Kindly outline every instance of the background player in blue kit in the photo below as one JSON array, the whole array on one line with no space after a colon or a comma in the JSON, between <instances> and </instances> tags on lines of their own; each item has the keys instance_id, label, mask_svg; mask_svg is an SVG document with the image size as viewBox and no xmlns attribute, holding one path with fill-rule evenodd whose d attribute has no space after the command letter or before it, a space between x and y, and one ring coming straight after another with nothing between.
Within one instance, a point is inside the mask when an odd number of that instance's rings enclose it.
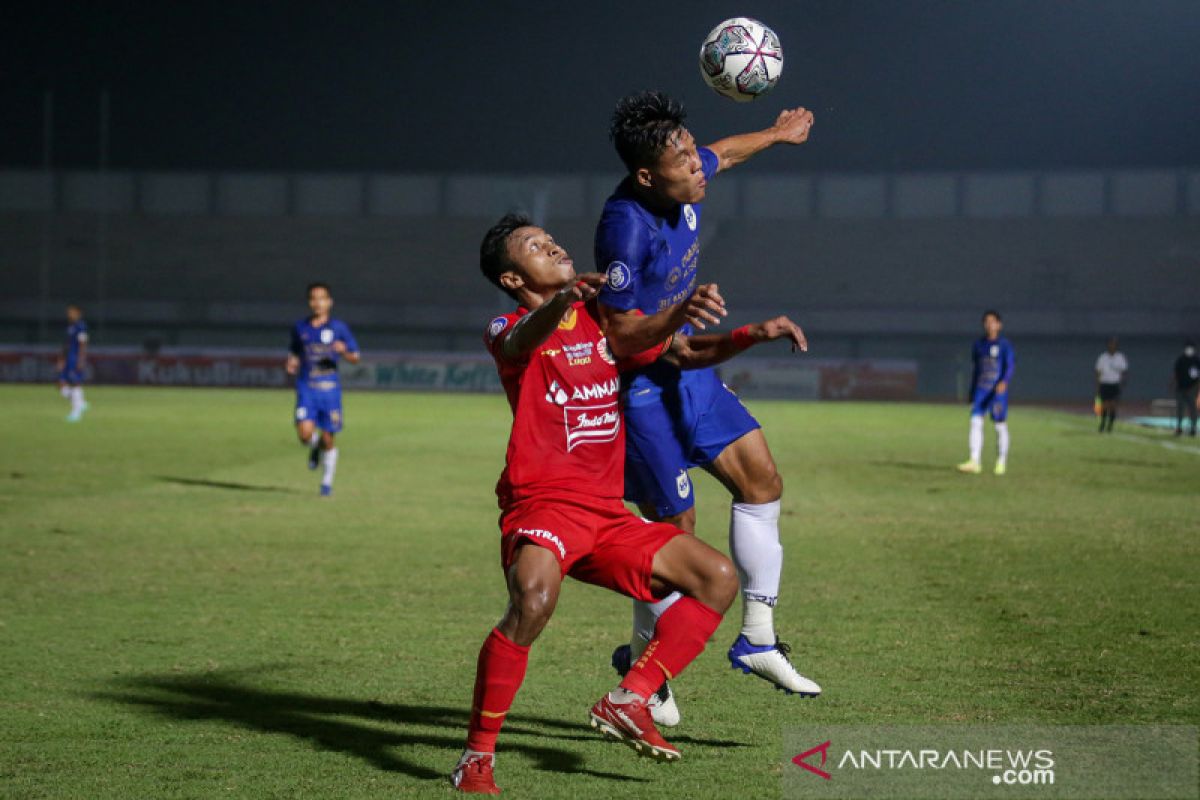
<instances>
[{"instance_id":1,"label":"background player in blue kit","mask_svg":"<svg viewBox=\"0 0 1200 800\"><path fill-rule=\"evenodd\" d=\"M626 499L638 504L644 515L695 532L694 493L688 470L699 465L715 476L731 493L730 552L740 572L743 596L743 627L728 654L733 667L757 674L789 692L816 696L821 687L799 674L787 659L788 647L777 640L773 620L783 562L778 527L782 484L759 424L710 368L686 372L662 361L625 375L623 382L627 430ZM606 203L594 238L596 265L607 272L607 284L599 296L607 338L624 352L639 352L655 344L647 339L646 317L685 300L697 286L701 207L708 179L776 143L803 144L814 119L804 108L782 112L772 128L725 139L701 148L686 127L683 105L658 92L645 92L622 99L614 111L610 135L629 173ZM670 597L660 603L635 605L634 633L629 650L619 647L612 660L619 671L638 656L653 634L654 621L674 599ZM678 710L665 686L654 719L667 725L678 723Z\"/></svg>"},{"instance_id":2,"label":"background player in blue kit","mask_svg":"<svg viewBox=\"0 0 1200 800\"><path fill-rule=\"evenodd\" d=\"M79 422L90 405L85 401L82 385L85 379L87 363L88 333L82 310L78 305L71 304L66 307L67 327L62 353L57 362L60 392L71 404L71 410L66 419L70 422Z\"/></svg>"},{"instance_id":3,"label":"background player in blue kit","mask_svg":"<svg viewBox=\"0 0 1200 800\"><path fill-rule=\"evenodd\" d=\"M333 301L328 284L317 282L309 285L307 292L311 316L297 322L293 328L286 367L288 374L296 376L295 424L300 441L310 449L308 465L311 470L323 466L320 492L323 497L331 494L338 456L334 435L341 431L343 422L338 364L341 357L354 364L360 361L359 348L349 328L344 322L330 317Z\"/></svg>"},{"instance_id":4,"label":"background player in blue kit","mask_svg":"<svg viewBox=\"0 0 1200 800\"><path fill-rule=\"evenodd\" d=\"M1003 324L1000 314L992 309L984 313L982 320L985 335L975 341L972 348L973 374L971 384L971 410L969 440L970 458L958 466L958 471L974 474L982 472L981 459L984 440L984 416L990 414L996 431L998 443L998 455L994 470L997 475L1005 475L1010 439L1007 423L1008 391L1014 367L1014 353L1010 342L1001 335Z\"/></svg>"}]
</instances>

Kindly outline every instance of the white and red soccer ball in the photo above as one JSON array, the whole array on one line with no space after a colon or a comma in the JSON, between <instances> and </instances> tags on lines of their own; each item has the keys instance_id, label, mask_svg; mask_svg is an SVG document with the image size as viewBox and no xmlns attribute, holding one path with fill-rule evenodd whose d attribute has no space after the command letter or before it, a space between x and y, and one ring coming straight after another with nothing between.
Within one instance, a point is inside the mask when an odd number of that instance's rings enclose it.
<instances>
[{"instance_id":1,"label":"white and red soccer ball","mask_svg":"<svg viewBox=\"0 0 1200 800\"><path fill-rule=\"evenodd\" d=\"M716 92L737 102L746 102L759 98L772 90L782 74L783 54L778 36L768 27L750 18L736 17L724 21L714 28L705 39L700 51L700 69L705 82Z\"/></svg>"}]
</instances>

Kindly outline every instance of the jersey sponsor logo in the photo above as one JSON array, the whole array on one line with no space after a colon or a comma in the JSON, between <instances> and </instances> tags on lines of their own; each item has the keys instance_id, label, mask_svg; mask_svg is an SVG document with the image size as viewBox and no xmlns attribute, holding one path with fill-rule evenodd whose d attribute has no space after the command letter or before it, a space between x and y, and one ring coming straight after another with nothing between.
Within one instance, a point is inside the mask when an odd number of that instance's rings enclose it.
<instances>
[{"instance_id":1,"label":"jersey sponsor logo","mask_svg":"<svg viewBox=\"0 0 1200 800\"><path fill-rule=\"evenodd\" d=\"M325 328L320 331L320 340L322 343L327 345L332 343L335 335L333 329Z\"/></svg>"},{"instance_id":2,"label":"jersey sponsor logo","mask_svg":"<svg viewBox=\"0 0 1200 800\"><path fill-rule=\"evenodd\" d=\"M679 474L676 479L676 486L678 495L681 499L685 499L690 495L691 489L690 479L686 470L681 469Z\"/></svg>"},{"instance_id":3,"label":"jersey sponsor logo","mask_svg":"<svg viewBox=\"0 0 1200 800\"><path fill-rule=\"evenodd\" d=\"M696 213L691 204L685 204L683 207L683 216L690 231L695 231L697 226L697 218Z\"/></svg>"},{"instance_id":4,"label":"jersey sponsor logo","mask_svg":"<svg viewBox=\"0 0 1200 800\"><path fill-rule=\"evenodd\" d=\"M487 335L489 342L493 341L507 328L509 321L507 317L501 316L492 320L487 329Z\"/></svg>"},{"instance_id":5,"label":"jersey sponsor logo","mask_svg":"<svg viewBox=\"0 0 1200 800\"><path fill-rule=\"evenodd\" d=\"M596 347L598 355L604 362L615 366L617 362L610 352L606 338L602 338L597 342Z\"/></svg>"},{"instance_id":6,"label":"jersey sponsor logo","mask_svg":"<svg viewBox=\"0 0 1200 800\"><path fill-rule=\"evenodd\" d=\"M565 390L561 387L557 381L552 381L545 397L546 401L554 405L563 406L571 399Z\"/></svg>"},{"instance_id":7,"label":"jersey sponsor logo","mask_svg":"<svg viewBox=\"0 0 1200 800\"><path fill-rule=\"evenodd\" d=\"M594 444L610 442L617 438L620 428L620 415L616 399L605 403L581 406L564 406L564 425L567 441L567 449L570 453L575 447L585 444Z\"/></svg>"},{"instance_id":8,"label":"jersey sponsor logo","mask_svg":"<svg viewBox=\"0 0 1200 800\"><path fill-rule=\"evenodd\" d=\"M567 359L568 365L573 366L584 366L590 364L592 360L592 356L595 346L593 342L582 342L584 343L564 344L562 348L563 352Z\"/></svg>"},{"instance_id":9,"label":"jersey sponsor logo","mask_svg":"<svg viewBox=\"0 0 1200 800\"><path fill-rule=\"evenodd\" d=\"M532 538L539 539L550 542L555 546L559 553L561 558L565 558L565 547L560 539L555 534L543 529L536 529L518 528L516 533Z\"/></svg>"},{"instance_id":10,"label":"jersey sponsor logo","mask_svg":"<svg viewBox=\"0 0 1200 800\"><path fill-rule=\"evenodd\" d=\"M622 262L616 261L610 264L607 271L607 281L609 288L615 291L621 291L627 288L631 282L631 272L628 266Z\"/></svg>"}]
</instances>

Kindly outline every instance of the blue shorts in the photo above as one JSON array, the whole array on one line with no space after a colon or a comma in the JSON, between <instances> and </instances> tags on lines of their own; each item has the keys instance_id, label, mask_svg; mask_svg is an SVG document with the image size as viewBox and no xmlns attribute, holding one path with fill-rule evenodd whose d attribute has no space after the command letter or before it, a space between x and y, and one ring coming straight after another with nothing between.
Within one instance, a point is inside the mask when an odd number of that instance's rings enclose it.
<instances>
[{"instance_id":1,"label":"blue shorts","mask_svg":"<svg viewBox=\"0 0 1200 800\"><path fill-rule=\"evenodd\" d=\"M722 383L712 369L688 371L679 379L662 381L652 390L647 382L636 382L626 394L625 416L626 434L625 499L636 504L652 506L660 517L678 514L694 506L694 492L688 473L690 468L711 463L729 445L746 434L761 427L733 392Z\"/></svg>"},{"instance_id":2,"label":"blue shorts","mask_svg":"<svg viewBox=\"0 0 1200 800\"><path fill-rule=\"evenodd\" d=\"M84 380L84 372L72 364L68 364L59 374L59 381L71 386L77 386L83 384Z\"/></svg>"},{"instance_id":3,"label":"blue shorts","mask_svg":"<svg viewBox=\"0 0 1200 800\"><path fill-rule=\"evenodd\" d=\"M343 422L340 389L326 390L316 390L306 386L298 386L296 395L295 420L297 424L310 420L314 422L319 429L335 434L341 431Z\"/></svg>"},{"instance_id":4,"label":"blue shorts","mask_svg":"<svg viewBox=\"0 0 1200 800\"><path fill-rule=\"evenodd\" d=\"M975 388L972 399L971 416L982 416L989 414L994 422L1006 422L1008 407L1008 393L997 394L994 387L988 388Z\"/></svg>"}]
</instances>

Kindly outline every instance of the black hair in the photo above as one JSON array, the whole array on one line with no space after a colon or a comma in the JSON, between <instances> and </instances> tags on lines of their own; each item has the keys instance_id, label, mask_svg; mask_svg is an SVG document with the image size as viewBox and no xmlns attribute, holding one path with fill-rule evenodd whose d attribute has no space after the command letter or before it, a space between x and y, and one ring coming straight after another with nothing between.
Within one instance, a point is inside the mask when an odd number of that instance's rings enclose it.
<instances>
[{"instance_id":1,"label":"black hair","mask_svg":"<svg viewBox=\"0 0 1200 800\"><path fill-rule=\"evenodd\" d=\"M508 213L499 219L485 234L480 247L480 268L483 275L494 285L512 297L512 293L500 283L500 275L514 267L508 252L508 239L517 229L530 226L534 224L530 218L520 213Z\"/></svg>"},{"instance_id":2,"label":"black hair","mask_svg":"<svg viewBox=\"0 0 1200 800\"><path fill-rule=\"evenodd\" d=\"M988 309L983 312L981 319L986 320L987 317L992 316L996 318L996 320L1002 322L1003 319L1000 313L996 310L992 309Z\"/></svg>"},{"instance_id":3,"label":"black hair","mask_svg":"<svg viewBox=\"0 0 1200 800\"><path fill-rule=\"evenodd\" d=\"M609 134L618 154L631 173L642 167L654 164L679 130L683 128L686 118L686 111L681 103L658 91L643 91L620 99L612 114Z\"/></svg>"},{"instance_id":4,"label":"black hair","mask_svg":"<svg viewBox=\"0 0 1200 800\"><path fill-rule=\"evenodd\" d=\"M324 289L332 298L332 293L330 285L322 281L315 281L309 283L306 288L306 297L310 297L313 290L316 289Z\"/></svg>"}]
</instances>

